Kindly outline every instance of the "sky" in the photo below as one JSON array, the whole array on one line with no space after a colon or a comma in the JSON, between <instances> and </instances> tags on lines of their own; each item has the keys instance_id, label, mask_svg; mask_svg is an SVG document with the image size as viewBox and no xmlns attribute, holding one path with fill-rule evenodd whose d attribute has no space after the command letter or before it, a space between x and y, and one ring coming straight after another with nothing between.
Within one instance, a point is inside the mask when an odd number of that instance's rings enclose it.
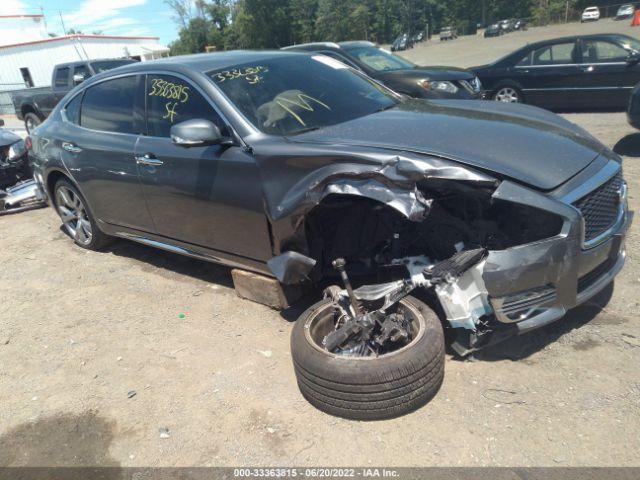
<instances>
[{"instance_id":1,"label":"sky","mask_svg":"<svg viewBox=\"0 0 640 480\"><path fill-rule=\"evenodd\" d=\"M0 15L35 14L44 13L48 31L60 35L64 33L60 16L62 15L66 29L74 28L85 33L100 31L106 35L131 36L149 36L160 37L160 43L166 45L176 38L178 29L172 18L172 13L163 0L0 0Z\"/></svg>"}]
</instances>

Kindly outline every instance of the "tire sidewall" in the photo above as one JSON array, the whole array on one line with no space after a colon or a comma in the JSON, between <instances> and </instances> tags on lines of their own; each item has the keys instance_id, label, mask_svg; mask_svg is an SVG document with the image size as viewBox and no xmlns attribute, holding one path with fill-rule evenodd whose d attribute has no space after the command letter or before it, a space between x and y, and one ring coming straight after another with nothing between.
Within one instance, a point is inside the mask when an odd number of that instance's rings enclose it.
<instances>
[{"instance_id":1,"label":"tire sidewall","mask_svg":"<svg viewBox=\"0 0 640 480\"><path fill-rule=\"evenodd\" d=\"M42 121L38 115L32 112L28 112L30 113L25 114L25 128L28 134L31 134L33 130L39 126L42 122ZM28 124L28 118L32 118L35 124L33 128L29 129Z\"/></svg>"}]
</instances>

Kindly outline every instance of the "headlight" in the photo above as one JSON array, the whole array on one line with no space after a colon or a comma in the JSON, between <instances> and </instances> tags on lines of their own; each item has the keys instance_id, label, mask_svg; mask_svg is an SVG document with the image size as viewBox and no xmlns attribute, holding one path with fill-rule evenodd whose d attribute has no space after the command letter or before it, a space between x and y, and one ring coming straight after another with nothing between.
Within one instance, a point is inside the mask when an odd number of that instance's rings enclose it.
<instances>
[{"instance_id":1,"label":"headlight","mask_svg":"<svg viewBox=\"0 0 640 480\"><path fill-rule=\"evenodd\" d=\"M26 153L27 149L23 140L21 140L10 146L8 153L8 161L16 160Z\"/></svg>"},{"instance_id":2,"label":"headlight","mask_svg":"<svg viewBox=\"0 0 640 480\"><path fill-rule=\"evenodd\" d=\"M422 80L417 83L421 86L426 90L452 94L458 93L458 87L450 81L436 81Z\"/></svg>"}]
</instances>

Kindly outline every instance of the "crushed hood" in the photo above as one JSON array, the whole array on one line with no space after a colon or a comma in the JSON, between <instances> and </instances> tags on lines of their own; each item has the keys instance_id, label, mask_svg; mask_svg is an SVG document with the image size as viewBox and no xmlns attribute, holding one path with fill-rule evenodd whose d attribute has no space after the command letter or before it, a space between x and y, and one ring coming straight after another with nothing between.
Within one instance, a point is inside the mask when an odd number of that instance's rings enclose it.
<instances>
[{"instance_id":1,"label":"crushed hood","mask_svg":"<svg viewBox=\"0 0 640 480\"><path fill-rule=\"evenodd\" d=\"M584 169L606 149L603 145L581 128L550 112L533 107L495 102L455 100L437 101L409 100L392 109L289 138L294 142L355 145L426 154L445 158L504 176L538 189L549 190L556 188Z\"/></svg>"}]
</instances>

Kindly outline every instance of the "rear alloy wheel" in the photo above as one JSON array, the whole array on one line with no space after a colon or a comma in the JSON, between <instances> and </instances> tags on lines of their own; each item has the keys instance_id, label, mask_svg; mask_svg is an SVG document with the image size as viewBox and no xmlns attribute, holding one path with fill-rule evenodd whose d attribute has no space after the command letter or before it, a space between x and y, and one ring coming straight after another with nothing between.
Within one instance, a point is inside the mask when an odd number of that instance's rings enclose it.
<instances>
[{"instance_id":1,"label":"rear alloy wheel","mask_svg":"<svg viewBox=\"0 0 640 480\"><path fill-rule=\"evenodd\" d=\"M42 123L41 119L34 113L27 113L24 118L24 122L27 133L30 134L32 133L34 129Z\"/></svg>"},{"instance_id":2,"label":"rear alloy wheel","mask_svg":"<svg viewBox=\"0 0 640 480\"><path fill-rule=\"evenodd\" d=\"M430 401L438 391L444 378L444 338L442 326L436 314L422 302L409 296L399 301L394 312L387 316L399 318L409 334L403 340L380 351L373 352L371 343L348 343L332 353L325 348L326 338L343 321L334 303L329 298L319 302L308 309L296 322L291 336L291 352L299 388L304 397L319 410L340 417L359 420L377 420L397 417L418 409Z\"/></svg>"},{"instance_id":3,"label":"rear alloy wheel","mask_svg":"<svg viewBox=\"0 0 640 480\"><path fill-rule=\"evenodd\" d=\"M506 103L522 103L522 96L520 92L514 87L506 86L499 89L494 95L493 99L496 101Z\"/></svg>"},{"instance_id":4,"label":"rear alloy wheel","mask_svg":"<svg viewBox=\"0 0 640 480\"><path fill-rule=\"evenodd\" d=\"M65 180L59 180L55 187L54 200L56 209L62 221L64 230L74 241L80 247L93 250L97 250L108 244L111 238L100 231L86 206L86 202L75 187L69 182Z\"/></svg>"}]
</instances>

